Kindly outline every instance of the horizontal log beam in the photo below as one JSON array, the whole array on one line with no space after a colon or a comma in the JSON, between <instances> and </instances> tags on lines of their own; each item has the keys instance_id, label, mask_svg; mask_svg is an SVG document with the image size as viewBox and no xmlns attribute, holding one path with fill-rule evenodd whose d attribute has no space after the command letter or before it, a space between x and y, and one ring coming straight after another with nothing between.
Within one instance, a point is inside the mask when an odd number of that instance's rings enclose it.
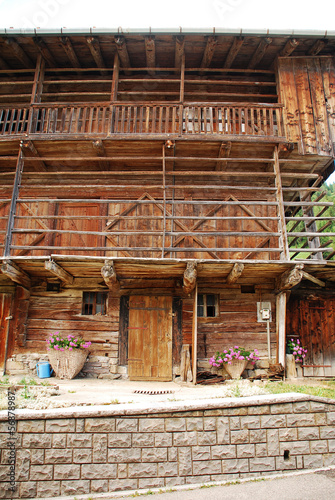
<instances>
[{"instance_id":1,"label":"horizontal log beam","mask_svg":"<svg viewBox=\"0 0 335 500\"><path fill-rule=\"evenodd\" d=\"M322 287L325 287L326 283L322 281L310 274L304 271L302 271L302 274L304 278Z\"/></svg>"},{"instance_id":2,"label":"horizontal log beam","mask_svg":"<svg viewBox=\"0 0 335 500\"><path fill-rule=\"evenodd\" d=\"M244 269L244 264L240 263L235 263L229 274L227 278L227 284L231 284L235 283L242 274Z\"/></svg>"}]
</instances>

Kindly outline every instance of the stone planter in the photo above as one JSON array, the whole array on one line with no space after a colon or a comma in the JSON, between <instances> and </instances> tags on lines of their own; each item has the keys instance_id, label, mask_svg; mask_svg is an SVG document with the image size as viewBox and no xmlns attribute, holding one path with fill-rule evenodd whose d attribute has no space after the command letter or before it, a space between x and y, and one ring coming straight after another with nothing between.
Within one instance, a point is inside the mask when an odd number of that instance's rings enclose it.
<instances>
[{"instance_id":1,"label":"stone planter","mask_svg":"<svg viewBox=\"0 0 335 500\"><path fill-rule=\"evenodd\" d=\"M56 376L62 379L72 379L80 372L84 365L88 355L88 351L85 349L78 349L59 351L52 349L48 353L50 363L55 372Z\"/></svg>"},{"instance_id":2,"label":"stone planter","mask_svg":"<svg viewBox=\"0 0 335 500\"><path fill-rule=\"evenodd\" d=\"M238 379L240 378L248 363L248 360L243 360L235 359L231 361L231 364L225 363L224 366L225 369L232 379Z\"/></svg>"}]
</instances>

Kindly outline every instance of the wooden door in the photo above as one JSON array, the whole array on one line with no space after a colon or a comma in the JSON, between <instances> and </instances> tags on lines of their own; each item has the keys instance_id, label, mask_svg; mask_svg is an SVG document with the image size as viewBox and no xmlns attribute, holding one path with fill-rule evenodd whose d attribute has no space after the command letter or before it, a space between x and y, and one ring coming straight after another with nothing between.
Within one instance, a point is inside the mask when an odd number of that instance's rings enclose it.
<instances>
[{"instance_id":1,"label":"wooden door","mask_svg":"<svg viewBox=\"0 0 335 500\"><path fill-rule=\"evenodd\" d=\"M0 372L2 376L4 366L6 351L6 344L9 344L9 325L10 321L9 318L11 310L11 303L12 295L7 293L0 293Z\"/></svg>"},{"instance_id":2,"label":"wooden door","mask_svg":"<svg viewBox=\"0 0 335 500\"><path fill-rule=\"evenodd\" d=\"M128 373L130 380L147 380L172 381L172 297L164 296L130 296L129 301L128 353Z\"/></svg>"}]
</instances>

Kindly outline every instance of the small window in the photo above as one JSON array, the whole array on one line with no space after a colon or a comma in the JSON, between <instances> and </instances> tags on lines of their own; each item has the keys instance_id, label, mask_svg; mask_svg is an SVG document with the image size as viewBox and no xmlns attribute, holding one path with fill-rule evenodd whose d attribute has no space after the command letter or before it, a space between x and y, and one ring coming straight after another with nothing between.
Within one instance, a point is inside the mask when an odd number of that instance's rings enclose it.
<instances>
[{"instance_id":1,"label":"small window","mask_svg":"<svg viewBox=\"0 0 335 500\"><path fill-rule=\"evenodd\" d=\"M106 304L107 292L83 292L82 313L84 315L97 315L95 314L106 315Z\"/></svg>"},{"instance_id":2,"label":"small window","mask_svg":"<svg viewBox=\"0 0 335 500\"><path fill-rule=\"evenodd\" d=\"M198 311L197 313L198 317L216 317L218 314L218 296L214 294L198 294Z\"/></svg>"}]
</instances>

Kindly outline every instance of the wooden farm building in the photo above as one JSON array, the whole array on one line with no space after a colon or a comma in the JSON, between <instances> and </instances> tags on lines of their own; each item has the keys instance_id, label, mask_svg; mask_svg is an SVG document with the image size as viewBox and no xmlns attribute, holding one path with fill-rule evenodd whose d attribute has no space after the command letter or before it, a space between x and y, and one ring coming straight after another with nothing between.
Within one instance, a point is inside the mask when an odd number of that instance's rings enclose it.
<instances>
[{"instance_id":1,"label":"wooden farm building","mask_svg":"<svg viewBox=\"0 0 335 500\"><path fill-rule=\"evenodd\" d=\"M65 30L5 31L0 32L0 312L0 368L13 372L31 368L46 353L45 340L53 332L78 335L93 343L83 372L89 376L127 376L133 380L171 380L179 374L183 351L190 353L193 382L198 369L208 368L208 358L217 351L236 345L259 350L263 361L269 357L285 365L286 338L299 338L309 350L303 370L305 376L335 376L335 253L332 244L334 233L329 233L331 203L325 201L322 184L334 170L335 142L335 33L186 31L129 32L87 29L80 32Z\"/></svg>"}]
</instances>

